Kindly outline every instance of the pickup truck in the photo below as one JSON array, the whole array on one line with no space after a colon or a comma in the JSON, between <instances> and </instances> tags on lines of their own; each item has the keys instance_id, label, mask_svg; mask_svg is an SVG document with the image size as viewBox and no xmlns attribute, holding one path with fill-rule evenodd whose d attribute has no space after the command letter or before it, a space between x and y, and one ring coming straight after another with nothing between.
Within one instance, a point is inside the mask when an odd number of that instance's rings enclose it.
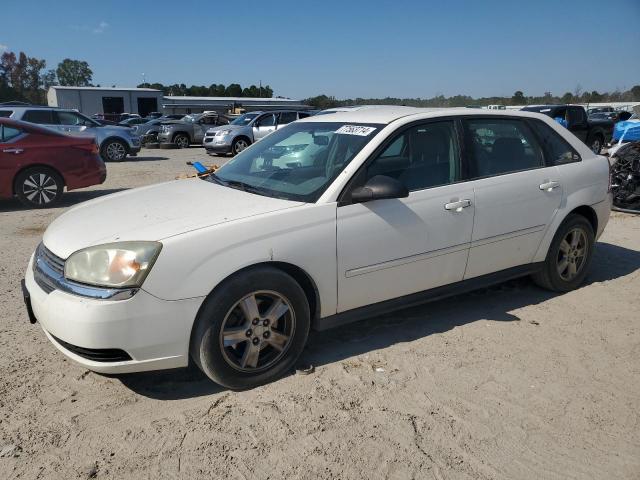
<instances>
[{"instance_id":1,"label":"pickup truck","mask_svg":"<svg viewBox=\"0 0 640 480\"><path fill-rule=\"evenodd\" d=\"M186 148L194 143L201 144L208 128L229 124L229 120L227 117L213 113L204 113L200 114L187 115L180 120L170 120L162 122L158 136L158 142L161 144L174 144L179 148Z\"/></svg>"},{"instance_id":2,"label":"pickup truck","mask_svg":"<svg viewBox=\"0 0 640 480\"><path fill-rule=\"evenodd\" d=\"M563 123L570 131L590 148L594 153L599 154L604 145L610 141L613 133L614 122L609 119L588 118L584 107L577 105L542 105L540 106L530 106L524 107L520 110L541 113L555 119L560 118L567 124Z\"/></svg>"}]
</instances>

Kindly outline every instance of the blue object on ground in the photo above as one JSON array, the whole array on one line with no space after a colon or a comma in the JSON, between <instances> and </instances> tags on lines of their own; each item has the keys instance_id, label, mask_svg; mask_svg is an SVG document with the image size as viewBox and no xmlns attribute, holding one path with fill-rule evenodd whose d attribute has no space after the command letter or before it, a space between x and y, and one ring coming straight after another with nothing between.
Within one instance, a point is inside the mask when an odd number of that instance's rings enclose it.
<instances>
[{"instance_id":1,"label":"blue object on ground","mask_svg":"<svg viewBox=\"0 0 640 480\"><path fill-rule=\"evenodd\" d=\"M199 172L197 173L205 173L209 171L209 169L208 169L199 162L192 162L192 166Z\"/></svg>"}]
</instances>

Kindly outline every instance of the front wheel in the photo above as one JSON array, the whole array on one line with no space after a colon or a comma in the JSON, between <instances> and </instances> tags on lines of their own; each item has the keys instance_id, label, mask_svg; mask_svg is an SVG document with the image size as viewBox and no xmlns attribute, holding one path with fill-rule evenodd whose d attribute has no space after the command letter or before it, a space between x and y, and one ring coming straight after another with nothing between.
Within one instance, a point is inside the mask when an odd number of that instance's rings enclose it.
<instances>
[{"instance_id":1,"label":"front wheel","mask_svg":"<svg viewBox=\"0 0 640 480\"><path fill-rule=\"evenodd\" d=\"M601 154L600 153L603 147L604 142L602 137L599 135L597 135L593 137L589 143L589 146L592 151L597 154Z\"/></svg>"},{"instance_id":2,"label":"front wheel","mask_svg":"<svg viewBox=\"0 0 640 480\"><path fill-rule=\"evenodd\" d=\"M126 158L127 154L127 147L125 143L119 140L109 140L103 144L101 148L101 156L104 161L112 161L117 162L122 161Z\"/></svg>"},{"instance_id":3,"label":"front wheel","mask_svg":"<svg viewBox=\"0 0 640 480\"><path fill-rule=\"evenodd\" d=\"M248 147L250 144L248 140L244 138L240 137L242 138L235 139L232 144L231 152L234 156L238 154Z\"/></svg>"},{"instance_id":4,"label":"front wheel","mask_svg":"<svg viewBox=\"0 0 640 480\"><path fill-rule=\"evenodd\" d=\"M190 140L188 136L184 134L177 134L174 138L174 142L173 142L177 147L181 149L188 148L190 145Z\"/></svg>"},{"instance_id":5,"label":"front wheel","mask_svg":"<svg viewBox=\"0 0 640 480\"><path fill-rule=\"evenodd\" d=\"M310 325L309 305L304 292L297 282L286 273L270 267L252 269L235 275L220 286L207 298L197 317L192 334L190 349L192 359L210 379L228 388L235 390L249 389L273 381L292 370L305 345Z\"/></svg>"},{"instance_id":6,"label":"front wheel","mask_svg":"<svg viewBox=\"0 0 640 480\"><path fill-rule=\"evenodd\" d=\"M567 292L580 286L586 277L592 257L595 240L593 228L587 219L581 215L571 214L559 228L552 242L542 269L532 276L535 283L548 290L559 292Z\"/></svg>"}]
</instances>

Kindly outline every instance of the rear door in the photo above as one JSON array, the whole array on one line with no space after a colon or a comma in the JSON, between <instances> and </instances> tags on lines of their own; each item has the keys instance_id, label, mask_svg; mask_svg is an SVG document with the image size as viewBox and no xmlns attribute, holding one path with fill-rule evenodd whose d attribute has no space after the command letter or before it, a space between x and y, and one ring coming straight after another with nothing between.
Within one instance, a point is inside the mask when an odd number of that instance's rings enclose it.
<instances>
[{"instance_id":1,"label":"rear door","mask_svg":"<svg viewBox=\"0 0 640 480\"><path fill-rule=\"evenodd\" d=\"M297 114L297 112L280 112L278 115L277 124L277 128L280 128L298 119Z\"/></svg>"},{"instance_id":2,"label":"rear door","mask_svg":"<svg viewBox=\"0 0 640 480\"><path fill-rule=\"evenodd\" d=\"M487 117L471 117L464 121L465 143L469 167L469 185L474 189L475 203L475 219L465 279L475 277L526 264L531 262L548 226L556 214L563 196L559 173L556 166L546 164L542 149L535 135L526 122L514 117Z\"/></svg>"},{"instance_id":3,"label":"rear door","mask_svg":"<svg viewBox=\"0 0 640 480\"><path fill-rule=\"evenodd\" d=\"M11 197L13 193L13 181L16 173L21 166L25 164L25 160L28 153L21 141L24 137L24 132L22 130L4 125L0 125L0 197Z\"/></svg>"}]
</instances>

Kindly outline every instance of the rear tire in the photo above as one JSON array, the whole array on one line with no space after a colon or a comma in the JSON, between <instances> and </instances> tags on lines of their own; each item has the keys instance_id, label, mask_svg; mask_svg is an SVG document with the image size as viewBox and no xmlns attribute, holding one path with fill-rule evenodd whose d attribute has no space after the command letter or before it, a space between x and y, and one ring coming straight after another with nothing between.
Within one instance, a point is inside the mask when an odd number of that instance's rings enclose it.
<instances>
[{"instance_id":1,"label":"rear tire","mask_svg":"<svg viewBox=\"0 0 640 480\"><path fill-rule=\"evenodd\" d=\"M593 228L588 220L581 215L571 214L561 225L555 235L550 247L542 269L531 276L535 283L545 289L557 292L567 292L575 289L582 284L587 274L592 259L595 240Z\"/></svg>"},{"instance_id":2,"label":"rear tire","mask_svg":"<svg viewBox=\"0 0 640 480\"><path fill-rule=\"evenodd\" d=\"M64 181L60 175L52 169L45 167L33 167L20 172L17 176L14 183L14 190L20 202L27 207L36 208L48 208L57 204L62 196L64 188Z\"/></svg>"},{"instance_id":3,"label":"rear tire","mask_svg":"<svg viewBox=\"0 0 640 480\"><path fill-rule=\"evenodd\" d=\"M292 370L306 343L310 325L310 315L308 302L304 292L298 283L286 273L273 267L259 267L242 272L227 280L207 297L195 321L190 341L190 355L198 367L212 380L223 386L233 390L245 390L276 380Z\"/></svg>"}]
</instances>

